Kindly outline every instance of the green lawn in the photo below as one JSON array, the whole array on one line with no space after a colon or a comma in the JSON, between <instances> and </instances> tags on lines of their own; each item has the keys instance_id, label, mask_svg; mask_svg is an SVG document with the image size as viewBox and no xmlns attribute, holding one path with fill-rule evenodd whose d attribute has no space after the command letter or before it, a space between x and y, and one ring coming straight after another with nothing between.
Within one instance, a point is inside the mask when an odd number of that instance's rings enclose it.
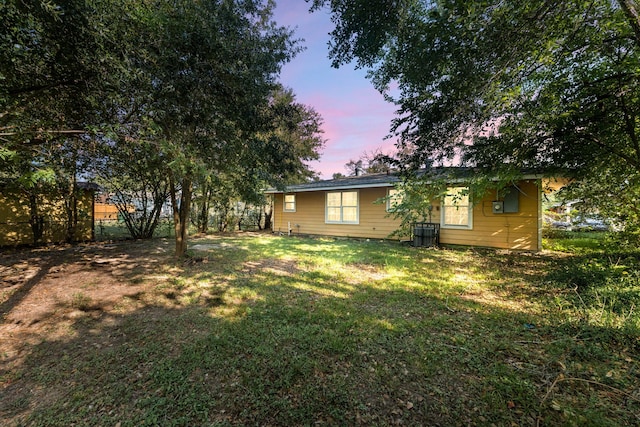
<instances>
[{"instance_id":1,"label":"green lawn","mask_svg":"<svg viewBox=\"0 0 640 427\"><path fill-rule=\"evenodd\" d=\"M23 365L0 379L0 420L19 425L161 426L218 425L578 425L609 426L640 425L640 292L639 253L612 254L596 251L525 253L471 249L418 249L390 242L257 236L206 237L191 242L192 263L163 262L162 267L130 279L133 285L148 285L145 292L123 299L111 310L70 323L67 336L46 338L32 348ZM150 254L160 243L148 243Z\"/></svg>"},{"instance_id":2,"label":"green lawn","mask_svg":"<svg viewBox=\"0 0 640 427\"><path fill-rule=\"evenodd\" d=\"M547 231L547 235L543 239L543 247L550 250L575 253L591 253L598 252L602 249L607 236L606 232L592 231L590 232L578 231L552 230L554 231Z\"/></svg>"}]
</instances>

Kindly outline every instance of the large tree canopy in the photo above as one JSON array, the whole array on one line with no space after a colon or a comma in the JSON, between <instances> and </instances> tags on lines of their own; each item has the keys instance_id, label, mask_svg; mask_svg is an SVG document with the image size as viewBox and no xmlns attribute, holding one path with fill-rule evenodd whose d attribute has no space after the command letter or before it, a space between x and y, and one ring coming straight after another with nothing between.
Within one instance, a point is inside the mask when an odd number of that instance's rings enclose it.
<instances>
[{"instance_id":1,"label":"large tree canopy","mask_svg":"<svg viewBox=\"0 0 640 427\"><path fill-rule=\"evenodd\" d=\"M148 47L132 61L139 68L141 91L137 91L135 101L131 106L132 111L142 110L145 118L156 128L159 147L169 159L169 178L176 236L176 255L185 254L188 222L194 181L213 172L224 174L231 172L241 174L256 167L255 159L244 155L256 150L256 135L265 128L260 113L268 102L281 67L296 51L295 44L288 29L278 26L271 21L272 4L249 0L235 0L195 2L187 0L172 2L158 0L147 4L144 14L147 33L142 35Z\"/></svg>"},{"instance_id":2,"label":"large tree canopy","mask_svg":"<svg viewBox=\"0 0 640 427\"><path fill-rule=\"evenodd\" d=\"M136 29L129 25L127 17L134 8L133 1L68 0L56 2L40 0L30 1L8 0L0 3L1 20L0 32L0 133L5 151L25 150L49 140L82 134L92 125L99 123L100 108L108 93L117 92L129 69L124 52L131 51Z\"/></svg>"},{"instance_id":3,"label":"large tree canopy","mask_svg":"<svg viewBox=\"0 0 640 427\"><path fill-rule=\"evenodd\" d=\"M371 68L370 76L376 87L394 99L400 109L391 129L400 134L402 146L416 148L410 162L417 167L433 160L479 167L491 173L531 168L573 176L590 186L604 176L607 192L633 191L630 187L640 174L640 86L640 28L637 3L632 0L535 0L529 1L461 0L315 0L314 8L330 7L334 24L330 54L336 66L355 60L358 66Z\"/></svg>"},{"instance_id":4,"label":"large tree canopy","mask_svg":"<svg viewBox=\"0 0 640 427\"><path fill-rule=\"evenodd\" d=\"M47 168L61 146L71 147L78 152L69 154L68 172L74 176L87 170L79 170L74 159L84 156L95 145L106 145L94 161L131 176L161 177L154 185L168 182L174 209L177 255L185 254L188 220L194 185L214 175L233 178L242 185L239 194L255 194L255 186L311 175L304 161L316 158L322 141L317 134L319 118L314 111L295 103L291 94L273 98L281 88L277 81L280 67L300 50L288 28L277 25L272 19L273 1L264 0L38 0L32 1L8 0L0 3L3 24L0 28L0 128L0 168L12 171L6 182L23 173L36 177L32 167ZM132 156L125 168L118 168L117 162L127 161L125 152ZM112 162L103 162L110 152ZM135 168L154 168L141 172ZM43 156L51 149L53 156ZM149 158L138 158L148 152Z\"/></svg>"}]
</instances>

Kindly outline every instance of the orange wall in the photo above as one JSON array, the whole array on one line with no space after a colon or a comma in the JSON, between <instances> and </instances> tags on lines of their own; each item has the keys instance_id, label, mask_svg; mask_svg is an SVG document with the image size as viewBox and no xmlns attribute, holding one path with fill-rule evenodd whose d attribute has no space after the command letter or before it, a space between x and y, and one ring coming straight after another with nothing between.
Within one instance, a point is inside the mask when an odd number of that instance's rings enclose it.
<instances>
[{"instance_id":1,"label":"orange wall","mask_svg":"<svg viewBox=\"0 0 640 427\"><path fill-rule=\"evenodd\" d=\"M467 245L511 249L540 250L541 240L539 232L541 221L539 197L540 189L536 182L532 180L519 182L519 213L492 214L492 201L497 199L495 191L485 195L473 208L473 229L441 229L440 240L442 244ZM325 224L325 191L302 192L296 193L296 212L283 212L283 194L275 194L274 205L273 231L286 233L290 221L292 233L349 237L374 238L385 239L400 226L400 221L387 216L385 203L375 205L374 201L386 196L388 187L359 189L359 224ZM440 222L440 201L434 201L433 222Z\"/></svg>"},{"instance_id":2,"label":"orange wall","mask_svg":"<svg viewBox=\"0 0 640 427\"><path fill-rule=\"evenodd\" d=\"M94 214L96 220L118 220L118 210L116 206L112 204L102 203L95 203Z\"/></svg>"}]
</instances>

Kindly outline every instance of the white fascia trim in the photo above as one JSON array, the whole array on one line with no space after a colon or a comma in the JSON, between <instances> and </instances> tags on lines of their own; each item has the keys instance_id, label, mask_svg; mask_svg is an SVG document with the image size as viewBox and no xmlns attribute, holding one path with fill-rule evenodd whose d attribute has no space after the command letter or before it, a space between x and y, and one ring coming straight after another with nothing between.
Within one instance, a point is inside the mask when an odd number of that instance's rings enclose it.
<instances>
[{"instance_id":1,"label":"white fascia trim","mask_svg":"<svg viewBox=\"0 0 640 427\"><path fill-rule=\"evenodd\" d=\"M365 184L361 185L341 186L323 187L319 188L301 189L296 189L292 188L285 191L271 190L264 191L267 194L282 194L284 193L289 194L303 192L331 191L348 191L366 188L381 188L394 187L394 183L385 183L381 184L379 183L377 184Z\"/></svg>"}]
</instances>

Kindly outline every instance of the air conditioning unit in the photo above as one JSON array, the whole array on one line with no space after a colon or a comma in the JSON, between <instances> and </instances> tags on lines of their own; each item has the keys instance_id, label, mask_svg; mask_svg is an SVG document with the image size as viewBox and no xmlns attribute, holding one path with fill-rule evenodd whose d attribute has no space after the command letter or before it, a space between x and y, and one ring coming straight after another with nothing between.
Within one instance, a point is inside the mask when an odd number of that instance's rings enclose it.
<instances>
[{"instance_id":1,"label":"air conditioning unit","mask_svg":"<svg viewBox=\"0 0 640 427\"><path fill-rule=\"evenodd\" d=\"M502 201L493 201L492 204L492 212L495 214L499 214L504 213L504 202Z\"/></svg>"}]
</instances>

